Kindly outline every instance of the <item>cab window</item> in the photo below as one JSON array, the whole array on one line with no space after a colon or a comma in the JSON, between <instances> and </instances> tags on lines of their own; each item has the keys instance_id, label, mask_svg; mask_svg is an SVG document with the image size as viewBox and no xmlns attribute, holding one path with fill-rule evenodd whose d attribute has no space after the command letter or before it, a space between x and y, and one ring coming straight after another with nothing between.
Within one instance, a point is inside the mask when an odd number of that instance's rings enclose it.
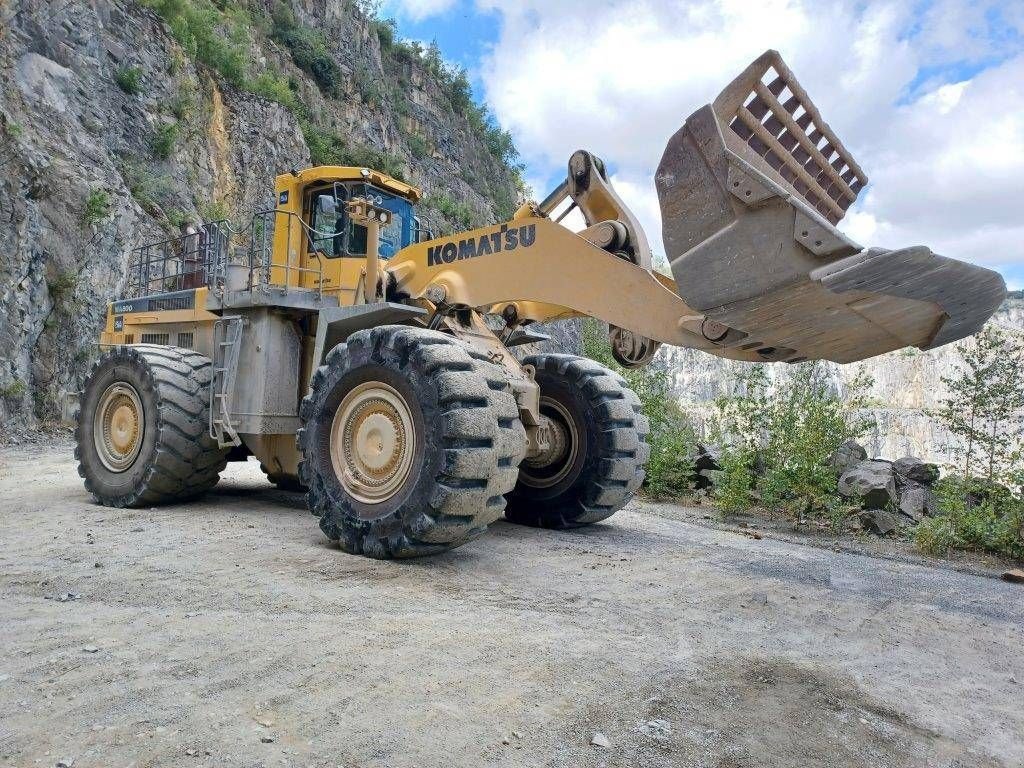
<instances>
[{"instance_id":1,"label":"cab window","mask_svg":"<svg viewBox=\"0 0 1024 768\"><path fill-rule=\"evenodd\" d=\"M366 184L358 183L352 186L339 184L313 193L311 200L312 208L310 242L311 248L330 258L343 257L364 257L367 249L367 228L350 221L344 210L345 202L352 197L364 197L374 205L387 209L392 213L391 222L380 231L379 253L386 260L411 243L413 235L413 223L412 206L407 200Z\"/></svg>"}]
</instances>

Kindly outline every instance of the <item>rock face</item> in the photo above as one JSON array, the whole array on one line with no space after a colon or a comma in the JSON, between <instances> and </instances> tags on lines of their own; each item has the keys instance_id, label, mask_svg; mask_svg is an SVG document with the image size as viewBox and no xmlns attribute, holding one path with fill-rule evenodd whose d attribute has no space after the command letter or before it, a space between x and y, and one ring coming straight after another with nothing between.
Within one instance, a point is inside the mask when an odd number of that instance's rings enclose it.
<instances>
[{"instance_id":1,"label":"rock face","mask_svg":"<svg viewBox=\"0 0 1024 768\"><path fill-rule=\"evenodd\" d=\"M865 412L872 426L864 441L870 455L899 456L918 456L929 462L944 464L950 462L952 438L926 411L936 408L947 392L940 378L953 374L960 360L959 351L967 340L926 352L906 348L859 363L842 366L824 363L835 391L842 396L859 374L866 374L874 381L866 395L872 404ZM715 398L730 394L738 372L750 364L725 360L692 350L664 347L658 354L671 372L674 392L680 403L699 422L711 415ZM1024 292L1012 293L991 321L1011 331L1024 332ZM778 387L785 387L792 369L784 363L767 364L770 378Z\"/></svg>"},{"instance_id":2,"label":"rock face","mask_svg":"<svg viewBox=\"0 0 1024 768\"><path fill-rule=\"evenodd\" d=\"M271 206L274 176L312 163L310 149L294 111L240 87L191 58L156 12L133 0L68 0L59 4L16 0L0 5L0 359L0 433L22 428L56 415L59 392L76 389L97 349L95 343L108 301L120 293L129 252L136 245L165 238L183 221L231 215L237 222ZM397 61L385 54L379 28L347 0L290 4L298 23L321 33L338 68L337 87L329 97L294 61L288 51L265 34L269 2L248 4L248 77L273 72L304 102L315 128L386 155L430 198L447 202L426 212L434 230L453 228L452 207L479 224L496 218L518 194L513 170L492 152L423 61ZM368 95L366 83L388 85Z\"/></svg>"}]
</instances>

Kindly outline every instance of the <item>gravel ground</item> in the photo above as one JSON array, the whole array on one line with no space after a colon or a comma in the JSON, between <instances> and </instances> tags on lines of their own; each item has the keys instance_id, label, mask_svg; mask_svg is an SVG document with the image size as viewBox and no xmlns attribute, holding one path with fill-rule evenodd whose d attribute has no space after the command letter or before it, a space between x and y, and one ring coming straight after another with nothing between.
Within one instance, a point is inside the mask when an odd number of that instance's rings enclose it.
<instances>
[{"instance_id":1,"label":"gravel ground","mask_svg":"<svg viewBox=\"0 0 1024 768\"><path fill-rule=\"evenodd\" d=\"M497 523L488 536L448 555L412 562L379 562L345 555L324 541L299 496L270 489L253 462L230 466L216 492L200 503L150 510L112 510L93 505L82 487L66 444L0 448L0 766L410 766L839 766L1024 766L1024 588L978 575L703 527L637 501L606 524L564 534Z\"/></svg>"}]
</instances>

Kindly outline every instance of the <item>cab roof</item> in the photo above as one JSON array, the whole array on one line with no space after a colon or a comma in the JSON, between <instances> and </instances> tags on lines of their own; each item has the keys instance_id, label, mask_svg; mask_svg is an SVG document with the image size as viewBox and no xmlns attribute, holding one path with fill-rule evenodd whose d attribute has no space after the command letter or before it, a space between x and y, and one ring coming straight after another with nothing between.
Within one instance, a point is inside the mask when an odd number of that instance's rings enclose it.
<instances>
[{"instance_id":1,"label":"cab roof","mask_svg":"<svg viewBox=\"0 0 1024 768\"><path fill-rule=\"evenodd\" d=\"M378 187L405 198L414 203L421 199L421 190L373 169L353 166L316 166L299 172L295 172L278 176L276 181L278 189L298 183L302 187L318 182L366 181Z\"/></svg>"}]
</instances>

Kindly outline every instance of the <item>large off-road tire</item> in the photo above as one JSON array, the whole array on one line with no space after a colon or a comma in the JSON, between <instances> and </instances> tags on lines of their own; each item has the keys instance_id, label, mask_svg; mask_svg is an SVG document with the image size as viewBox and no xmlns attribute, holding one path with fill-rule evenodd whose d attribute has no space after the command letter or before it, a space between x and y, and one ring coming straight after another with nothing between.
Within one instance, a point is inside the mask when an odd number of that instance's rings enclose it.
<instances>
[{"instance_id":1,"label":"large off-road tire","mask_svg":"<svg viewBox=\"0 0 1024 768\"><path fill-rule=\"evenodd\" d=\"M466 344L444 333L403 326L383 326L354 333L344 344L334 348L313 376L310 393L302 402L298 446L302 454L299 479L308 487L307 502L326 536L348 552L380 558L422 556L457 547L483 533L505 511L505 496L516 483L518 465L525 451L525 432L505 373Z\"/></svg>"},{"instance_id":2,"label":"large off-road tire","mask_svg":"<svg viewBox=\"0 0 1024 768\"><path fill-rule=\"evenodd\" d=\"M219 449L208 433L209 384L213 370L209 359L193 351L169 346L139 345L112 349L95 364L84 387L76 432L76 458L87 490L103 505L117 507L150 506L198 497L216 484L225 465L227 451Z\"/></svg>"},{"instance_id":3,"label":"large off-road tire","mask_svg":"<svg viewBox=\"0 0 1024 768\"><path fill-rule=\"evenodd\" d=\"M621 377L592 360L564 354L544 354L525 358L523 363L535 366L541 397L541 414L550 418L556 430L551 450L545 455L524 460L520 466L518 482L508 498L506 516L510 521L538 527L562 529L592 524L608 518L628 502L643 482L650 449L645 441L649 430L648 419L642 414L640 400Z\"/></svg>"}]
</instances>

